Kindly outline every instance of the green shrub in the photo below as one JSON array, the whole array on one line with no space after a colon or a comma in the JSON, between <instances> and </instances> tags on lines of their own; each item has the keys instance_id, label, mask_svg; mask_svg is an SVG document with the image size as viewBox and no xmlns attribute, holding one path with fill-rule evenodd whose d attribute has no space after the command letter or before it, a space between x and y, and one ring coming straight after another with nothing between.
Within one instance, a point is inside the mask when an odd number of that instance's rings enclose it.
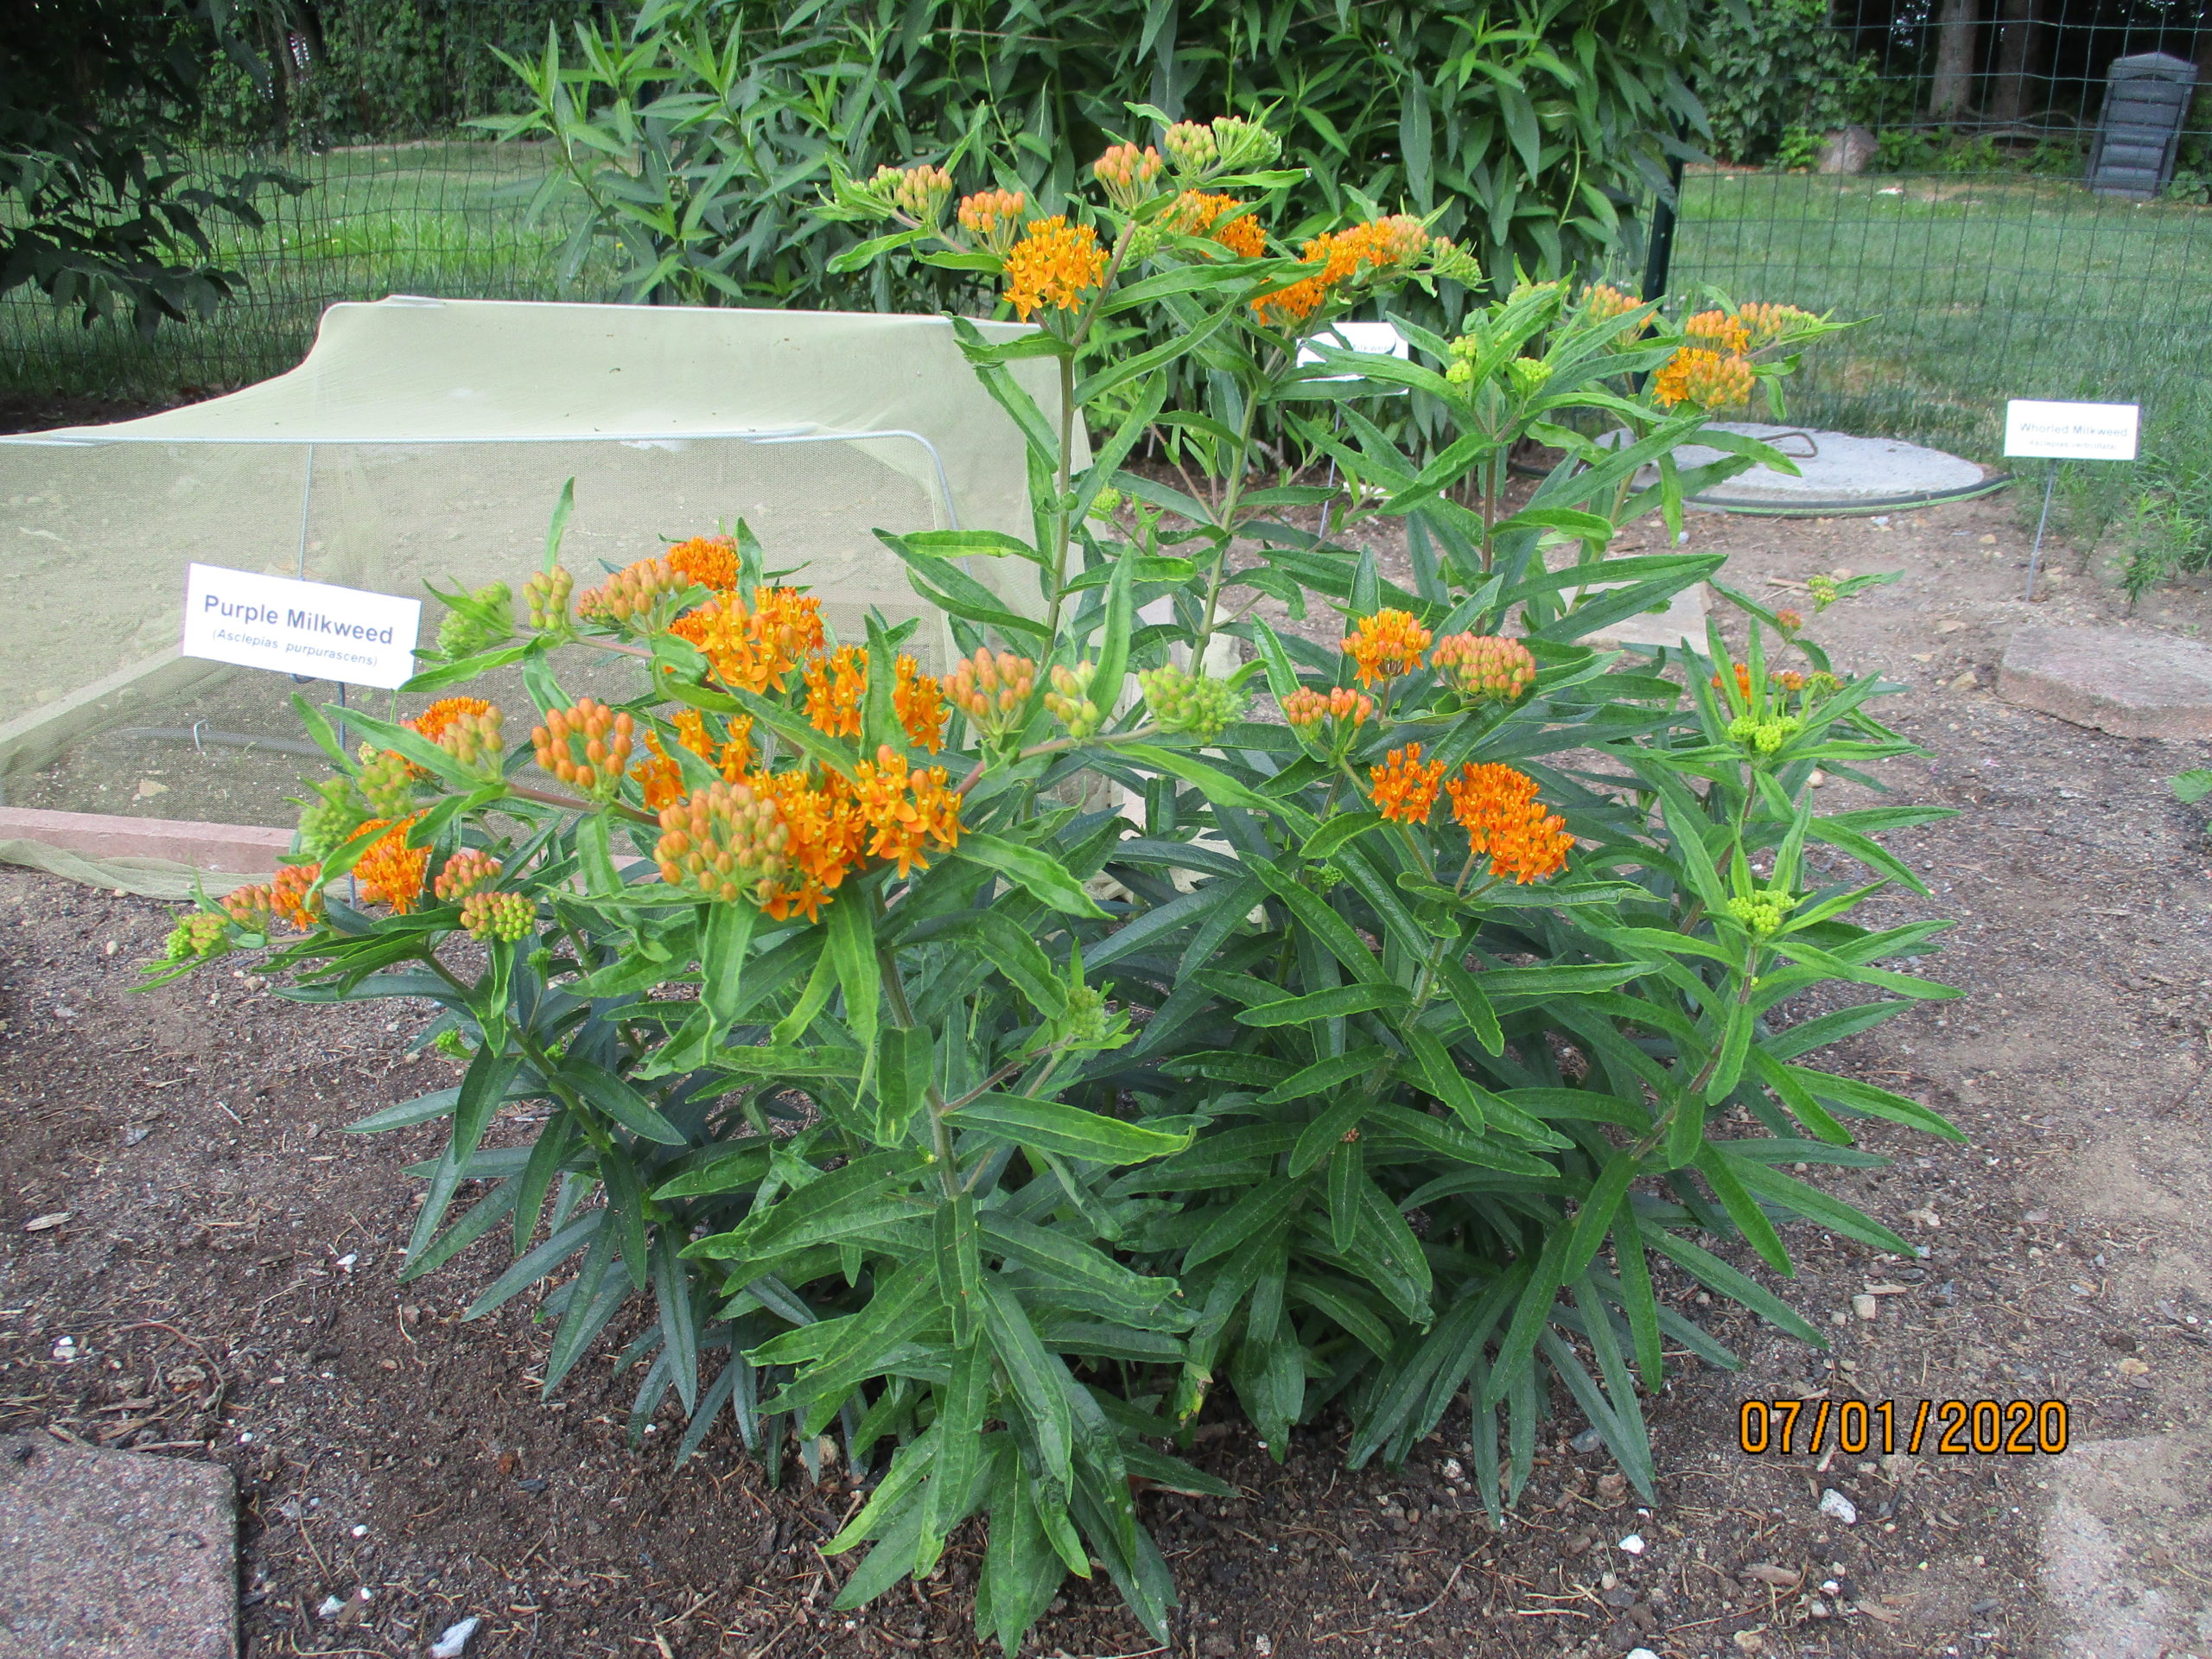
<instances>
[{"instance_id":1,"label":"green shrub","mask_svg":"<svg viewBox=\"0 0 2212 1659\"><path fill-rule=\"evenodd\" d=\"M1885 884L1919 885L1873 838L1938 808L1815 812L1808 778L1910 752L1867 713L1884 682L1838 677L1794 616L1745 601L1750 648L1629 660L1579 641L1716 573L1713 555L1600 556L1621 527L1771 452L1705 428L1699 389L1775 383L1826 325L1783 307L1694 317L1687 336L1612 290L1527 284L1440 336L1408 325L1415 361L1301 346L1332 319L1419 283L1474 278L1465 253L1400 218L1351 226L1301 260L1267 254L1239 224L1282 184L1266 131L1222 121L1103 158L1107 203L1036 226L1003 200L960 203L932 168L840 183L836 212L875 228L866 257L931 259L996 283L1041 327L996 346L958 324L970 362L1022 430L1033 467L1035 534L884 533L964 653L940 677L901 655L910 624L840 646L746 532L685 542L578 594L556 551L522 591L456 594L423 694L518 664L536 705L527 742L486 703L448 696L402 724L348 711L360 758L306 714L332 758L285 876L184 918L160 978L304 925L266 963L303 1001L426 996L471 1057L461 1084L372 1115L359 1132L448 1120L404 1271L427 1273L497 1230L512 1255L469 1312L538 1295L550 1392L611 1332L641 1370L632 1435L675 1394L690 1458L722 1413L772 1470L834 1428L875 1488L827 1552L872 1548L841 1587L849 1608L931 1567L967 1517L986 1519L977 1626L1012 1652L1067 1575L1102 1571L1162 1640L1173 1585L1137 1513L1133 1482L1225 1493L1175 1456L1206 1409L1239 1411L1278 1459L1294 1429L1341 1408L1357 1461L1402 1459L1465 1389L1485 1503L1518 1494L1557 1384L1651 1496L1641 1403L1675 1350L1735 1363L1656 1282L1679 1274L1815 1344L1821 1332L1724 1253L1740 1244L1785 1274L1792 1218L1901 1255L1910 1245L1786 1168L1874 1164L1851 1131L1870 1116L1954 1133L1916 1103L1807 1064L1814 1050L1948 988L1883 965L1925 950L1940 922L1868 931L1849 918ZM1256 410L1338 406L1343 491L1290 485L1257 466ZM1280 516L1319 502L1405 521L1414 587ZM1360 410L1394 388L1433 399L1456 436L1427 465L1396 455ZM579 649L631 656L639 691L618 709L569 696L557 664ZM1185 356L1238 389L1242 423L1165 405L1167 366ZM1192 433L1186 492L1123 467L1142 435L1171 422ZM1010 612L955 561L984 556L1034 564L1035 605ZM1523 505L1503 498L1502 458L1529 436L1567 453ZM1269 626L1258 604L1342 614L1340 649ZM1032 355L1058 362L1065 402L1040 407L1005 367ZM1091 464L1072 466L1071 422L1114 407ZM1839 983L1884 995L1803 1019L1799 998ZM491 1133L503 1105L550 1108L519 1141ZM1693 437L1735 452L1701 471L1674 460ZM1626 435L1610 448L1575 429L1600 413Z\"/></svg>"},{"instance_id":2,"label":"green shrub","mask_svg":"<svg viewBox=\"0 0 2212 1659\"><path fill-rule=\"evenodd\" d=\"M541 57L510 61L530 96L525 114L483 123L502 136L551 137L594 216L589 233L619 243L634 292L690 302L875 306L942 299L942 283L912 290L885 269L855 283L836 263L849 241L810 210L836 170L866 177L880 164L939 161L965 189L1005 186L1056 212L1085 160L1134 126L1131 105L1232 110L1273 119L1307 175L1293 192L1289 232L1324 226L1373 202L1428 215L1503 276L1592 268L1623 242L1624 226L1705 121L1679 67L1696 49L1687 0L1526 0L1478 16L1417 5L1345 7L1327 0L1095 6L1061 0L1008 16L976 0L831 0L798 14L755 0L644 0L630 26L550 35Z\"/></svg>"},{"instance_id":3,"label":"green shrub","mask_svg":"<svg viewBox=\"0 0 2212 1659\"><path fill-rule=\"evenodd\" d=\"M1876 73L1869 60L1852 51L1846 33L1830 24L1827 0L1744 0L1741 4L1710 6L1700 14L1704 58L1692 81L1710 118L1713 154L1720 159L1745 164L1807 165L1801 143L1789 155L1792 130L1817 137L1864 118Z\"/></svg>"}]
</instances>

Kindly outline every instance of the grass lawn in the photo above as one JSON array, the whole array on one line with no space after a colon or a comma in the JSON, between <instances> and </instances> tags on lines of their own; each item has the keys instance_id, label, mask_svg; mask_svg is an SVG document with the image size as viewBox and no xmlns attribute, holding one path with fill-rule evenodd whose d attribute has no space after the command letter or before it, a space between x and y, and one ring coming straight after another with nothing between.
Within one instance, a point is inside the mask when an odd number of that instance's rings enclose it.
<instances>
[{"instance_id":1,"label":"grass lawn","mask_svg":"<svg viewBox=\"0 0 2212 1659\"><path fill-rule=\"evenodd\" d=\"M2145 411L2145 461L2139 469L2107 466L2072 480L2080 504L2109 518L2116 504L2146 486L2166 492L2201 520L2212 474L2212 208L2099 197L2069 182L2001 176L1834 176L1701 171L1687 178L1674 267L1674 283L1712 283L1738 298L1783 300L1868 321L1814 353L1792 393L1792 418L1845 429L1922 439L1988 461L1998 457L2005 400L2012 397L2139 403Z\"/></svg>"}]
</instances>

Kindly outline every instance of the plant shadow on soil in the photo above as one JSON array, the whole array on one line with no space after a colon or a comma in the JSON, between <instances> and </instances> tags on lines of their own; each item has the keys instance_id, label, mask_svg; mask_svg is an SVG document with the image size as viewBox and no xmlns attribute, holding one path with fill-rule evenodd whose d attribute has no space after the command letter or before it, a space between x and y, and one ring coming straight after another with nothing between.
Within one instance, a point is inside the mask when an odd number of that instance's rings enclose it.
<instances>
[{"instance_id":1,"label":"plant shadow on soil","mask_svg":"<svg viewBox=\"0 0 2212 1659\"><path fill-rule=\"evenodd\" d=\"M2121 741L2009 706L1988 691L2007 630L2023 620L2112 620L2117 601L2074 565L2048 605L2017 600L2026 541L2003 501L1821 524L1692 516L1692 545L1731 553L1731 584L1774 598L1815 569L1905 569L1907 579L1822 617L1817 632L1847 669L1885 668L1910 688L1879 710L1933 755L1887 768L1897 798L1952 804L1963 816L1891 838L1936 891L1882 899L1876 925L1940 913L1960 922L1926 969L1966 990L1828 1051L1825 1062L1924 1099L1968 1132L1956 1147L1874 1123L1863 1141L1896 1161L1827 1183L1930 1251L1904 1263L1797 1225L1789 1300L1833 1335L1825 1355L1672 1287L1675 1304L1745 1357L1733 1375L1681 1356L1663 1396L1649 1401L1661 1501L1646 1513L1598 1453L1572 1449L1582 1420L1560 1400L1522 1502L1496 1535L1464 1478L1464 1408L1401 1470L1344 1470L1339 1420L1302 1430L1281 1465L1229 1420L1198 1429L1198 1460L1241 1490L1236 1501L1143 1498L1183 1596L1170 1649L1155 1647L1104 1585L1071 1585L1024 1649L1046 1655L2096 1655L2107 1659L2201 1639L2193 1609L2212 1605L2205 1516L2177 1474L2203 1446L2212 1268L2195 1215L2212 1165L2204 1006L2212 866L2199 813L2172 802L2164 779L2204 759L2202 745ZM360 1141L336 1127L454 1078L446 1059L409 1052L427 1011L402 1003L337 1009L289 1007L225 967L143 997L127 992L168 928L171 907L0 870L0 1427L227 1464L241 1491L243 1623L250 1654L416 1655L456 1618L481 1616L472 1656L970 1653L975 1539L956 1541L937 1578L850 1615L830 1605L854 1559L817 1554L861 1493L842 1467L769 1490L725 1421L679 1470L672 1405L635 1452L622 1440L635 1379L595 1360L548 1407L533 1386L545 1338L521 1300L473 1324L457 1315L503 1260L488 1243L415 1284L395 1282L416 1185L399 1167L435 1150L435 1126ZM1740 1401L1824 1397L2065 1400L2075 1449L2062 1457L1743 1455L1736 1445ZM2191 631L2212 619L2202 593L2158 594L2136 626ZM1815 1507L1831 1488L1857 1508L1848 1527ZM1862 788L1831 783L1821 804L1861 804Z\"/></svg>"}]
</instances>

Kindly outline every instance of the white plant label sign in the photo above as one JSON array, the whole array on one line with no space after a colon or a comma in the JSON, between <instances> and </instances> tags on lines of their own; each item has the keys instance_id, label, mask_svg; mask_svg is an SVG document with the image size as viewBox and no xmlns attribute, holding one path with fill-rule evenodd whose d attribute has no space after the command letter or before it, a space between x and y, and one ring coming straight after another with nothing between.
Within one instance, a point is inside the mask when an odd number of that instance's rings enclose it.
<instances>
[{"instance_id":1,"label":"white plant label sign","mask_svg":"<svg viewBox=\"0 0 2212 1659\"><path fill-rule=\"evenodd\" d=\"M2139 418L2139 405L2015 399L2007 404L2004 453L2006 457L2127 461L2137 459Z\"/></svg>"},{"instance_id":2,"label":"white plant label sign","mask_svg":"<svg viewBox=\"0 0 2212 1659\"><path fill-rule=\"evenodd\" d=\"M182 652L186 656L369 687L395 689L413 676L422 605L420 601L279 576L193 563L188 568Z\"/></svg>"},{"instance_id":3,"label":"white plant label sign","mask_svg":"<svg viewBox=\"0 0 2212 1659\"><path fill-rule=\"evenodd\" d=\"M1323 344L1372 355L1387 355L1410 361L1411 342L1389 321L1338 321L1315 337ZM1296 361L1299 367L1321 364L1323 356L1309 344L1300 344ZM1358 378L1355 374L1325 377L1331 380Z\"/></svg>"}]
</instances>

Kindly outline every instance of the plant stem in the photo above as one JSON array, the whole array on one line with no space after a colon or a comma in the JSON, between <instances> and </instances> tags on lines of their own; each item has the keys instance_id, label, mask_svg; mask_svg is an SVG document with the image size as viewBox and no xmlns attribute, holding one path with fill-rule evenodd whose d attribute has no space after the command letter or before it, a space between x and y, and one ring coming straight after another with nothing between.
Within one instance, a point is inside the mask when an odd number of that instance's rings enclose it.
<instances>
[{"instance_id":1,"label":"plant stem","mask_svg":"<svg viewBox=\"0 0 2212 1659\"><path fill-rule=\"evenodd\" d=\"M941 1188L947 1201L962 1196L957 1162L946 1114L950 1109L933 1081L925 1085L925 1102ZM899 1025L911 1029L918 1024L908 1001L893 952L879 947L878 958L885 995Z\"/></svg>"},{"instance_id":2,"label":"plant stem","mask_svg":"<svg viewBox=\"0 0 2212 1659\"><path fill-rule=\"evenodd\" d=\"M582 813L601 809L599 804L511 784L508 791L516 797ZM656 816L620 802L607 803L605 808L634 822L658 826L660 821Z\"/></svg>"}]
</instances>

